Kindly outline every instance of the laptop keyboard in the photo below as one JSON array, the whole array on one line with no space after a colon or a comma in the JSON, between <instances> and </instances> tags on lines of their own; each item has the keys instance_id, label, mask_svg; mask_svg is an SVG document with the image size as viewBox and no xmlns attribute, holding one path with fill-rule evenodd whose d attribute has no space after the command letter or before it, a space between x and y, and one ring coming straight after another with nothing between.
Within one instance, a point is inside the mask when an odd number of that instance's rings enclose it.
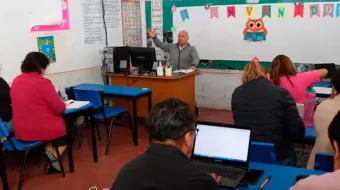
<instances>
[{"instance_id":1,"label":"laptop keyboard","mask_svg":"<svg viewBox=\"0 0 340 190\"><path fill-rule=\"evenodd\" d=\"M218 176L220 176L229 179L233 180L237 180L243 172L243 171L229 167L222 167L224 168L219 167L207 166L200 164L196 164L197 167L209 174L214 173Z\"/></svg>"}]
</instances>

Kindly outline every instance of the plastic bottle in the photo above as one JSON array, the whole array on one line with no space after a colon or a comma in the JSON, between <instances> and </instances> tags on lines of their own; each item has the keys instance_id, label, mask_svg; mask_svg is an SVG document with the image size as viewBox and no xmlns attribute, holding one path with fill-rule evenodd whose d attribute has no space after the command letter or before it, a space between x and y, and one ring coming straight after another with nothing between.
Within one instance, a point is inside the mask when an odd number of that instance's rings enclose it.
<instances>
[{"instance_id":1,"label":"plastic bottle","mask_svg":"<svg viewBox=\"0 0 340 190\"><path fill-rule=\"evenodd\" d=\"M303 119L305 127L314 127L314 114L316 103L315 97L315 93L308 93L305 99L304 104L304 115Z\"/></svg>"},{"instance_id":2,"label":"plastic bottle","mask_svg":"<svg viewBox=\"0 0 340 190\"><path fill-rule=\"evenodd\" d=\"M157 69L157 76L164 76L164 70L163 72L164 69L161 63L161 61L160 61L158 66Z\"/></svg>"}]
</instances>

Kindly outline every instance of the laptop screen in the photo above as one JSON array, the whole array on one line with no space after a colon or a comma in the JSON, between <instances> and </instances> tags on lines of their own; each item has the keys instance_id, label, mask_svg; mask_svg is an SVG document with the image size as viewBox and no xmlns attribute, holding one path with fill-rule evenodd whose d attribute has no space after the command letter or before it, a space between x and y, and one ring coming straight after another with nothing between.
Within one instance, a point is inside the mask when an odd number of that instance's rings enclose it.
<instances>
[{"instance_id":1,"label":"laptop screen","mask_svg":"<svg viewBox=\"0 0 340 190\"><path fill-rule=\"evenodd\" d=\"M206 157L215 159L223 161L247 162L248 156L249 147L251 135L251 129L242 129L226 127L214 126L211 125L197 124L197 128L200 130L195 140L195 143L193 153L194 156Z\"/></svg>"}]
</instances>

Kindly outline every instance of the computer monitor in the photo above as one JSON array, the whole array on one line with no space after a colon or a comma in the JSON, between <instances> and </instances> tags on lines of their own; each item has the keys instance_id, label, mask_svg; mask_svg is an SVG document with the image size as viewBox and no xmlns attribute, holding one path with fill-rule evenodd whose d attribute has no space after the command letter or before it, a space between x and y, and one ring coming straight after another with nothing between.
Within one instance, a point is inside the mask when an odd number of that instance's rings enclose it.
<instances>
[{"instance_id":1,"label":"computer monitor","mask_svg":"<svg viewBox=\"0 0 340 190\"><path fill-rule=\"evenodd\" d=\"M139 47L129 47L129 52L131 60L131 63L133 67L138 67L139 71L139 75L140 74L145 71L152 71L153 66L154 62L158 61L156 59L156 57L155 48Z\"/></svg>"},{"instance_id":2,"label":"computer monitor","mask_svg":"<svg viewBox=\"0 0 340 190\"><path fill-rule=\"evenodd\" d=\"M124 46L122 47L114 47L113 53L114 71L116 73L125 73L129 71L130 67L130 59L129 48L128 46Z\"/></svg>"},{"instance_id":3,"label":"computer monitor","mask_svg":"<svg viewBox=\"0 0 340 190\"><path fill-rule=\"evenodd\" d=\"M222 126L218 126L213 124L197 123L198 134L195 139L195 141L193 153L193 157L202 157L220 160L224 162L225 161L230 161L242 163L248 163L249 153L251 141L251 128L239 128L235 126L223 124Z\"/></svg>"},{"instance_id":4,"label":"computer monitor","mask_svg":"<svg viewBox=\"0 0 340 190\"><path fill-rule=\"evenodd\" d=\"M320 64L315 64L314 67L315 70L320 69L327 69L328 71L328 73L326 77L324 78L329 79L331 79L333 75L336 70L336 68L335 63L324 63Z\"/></svg>"}]
</instances>

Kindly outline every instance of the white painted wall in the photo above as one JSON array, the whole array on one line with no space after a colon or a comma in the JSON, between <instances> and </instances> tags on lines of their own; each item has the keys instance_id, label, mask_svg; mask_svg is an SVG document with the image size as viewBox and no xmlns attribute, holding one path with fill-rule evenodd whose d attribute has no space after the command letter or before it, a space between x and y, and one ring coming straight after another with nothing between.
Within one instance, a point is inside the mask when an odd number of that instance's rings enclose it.
<instances>
[{"instance_id":1,"label":"white painted wall","mask_svg":"<svg viewBox=\"0 0 340 190\"><path fill-rule=\"evenodd\" d=\"M227 110L231 110L231 97L234 90L237 87L241 84L242 71L229 71L215 70L201 70L199 75L196 76L196 83L195 90L196 100L198 107L216 109Z\"/></svg>"}]
</instances>

